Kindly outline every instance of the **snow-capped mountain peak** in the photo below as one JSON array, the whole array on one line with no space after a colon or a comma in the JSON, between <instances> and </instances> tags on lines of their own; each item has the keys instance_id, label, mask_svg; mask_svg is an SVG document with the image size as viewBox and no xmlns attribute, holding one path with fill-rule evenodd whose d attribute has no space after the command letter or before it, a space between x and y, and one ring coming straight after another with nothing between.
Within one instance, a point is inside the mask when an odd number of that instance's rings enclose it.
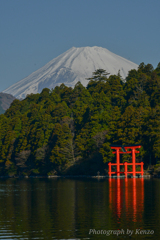
<instances>
[{"instance_id":1,"label":"snow-capped mountain peak","mask_svg":"<svg viewBox=\"0 0 160 240\"><path fill-rule=\"evenodd\" d=\"M31 74L29 76L14 84L2 92L11 94L17 98L25 98L26 95L32 93L37 93L42 91L42 89L46 87L51 89L60 84L63 83L67 86L73 87L79 80L85 87L88 83L87 78L92 77L93 72L98 69L103 69L112 74L117 74L120 69L121 78L125 78L131 69L137 69L138 65L126 59L115 54L104 48L95 46L93 47L81 47L79 48L73 47L67 51L55 58L49 62L44 66Z\"/></svg>"}]
</instances>

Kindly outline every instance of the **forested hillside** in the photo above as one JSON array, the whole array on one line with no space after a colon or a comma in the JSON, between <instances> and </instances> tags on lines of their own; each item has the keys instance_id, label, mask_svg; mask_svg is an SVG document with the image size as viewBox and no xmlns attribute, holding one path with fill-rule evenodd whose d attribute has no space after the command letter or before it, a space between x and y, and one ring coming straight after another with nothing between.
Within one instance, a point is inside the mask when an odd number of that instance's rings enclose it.
<instances>
[{"instance_id":1,"label":"forested hillside","mask_svg":"<svg viewBox=\"0 0 160 240\"><path fill-rule=\"evenodd\" d=\"M110 148L110 144L141 144L140 154L137 155L137 161L144 161L145 169L149 165L154 165L158 166L160 159L160 62L155 70L151 64L140 63L138 70L130 70L125 83L121 78L120 74L108 76L105 70L100 69L93 73L93 77L88 80L88 85L85 89L81 83L77 83L74 89L67 87L63 84L59 87L52 90L46 88L39 94L30 94L23 100L14 100L10 107L5 113L0 115L0 175L18 176L21 175L43 175L66 174L96 174L98 170L103 174L107 172L107 162L115 159ZM131 161L130 157L126 153L122 160Z\"/></svg>"}]
</instances>

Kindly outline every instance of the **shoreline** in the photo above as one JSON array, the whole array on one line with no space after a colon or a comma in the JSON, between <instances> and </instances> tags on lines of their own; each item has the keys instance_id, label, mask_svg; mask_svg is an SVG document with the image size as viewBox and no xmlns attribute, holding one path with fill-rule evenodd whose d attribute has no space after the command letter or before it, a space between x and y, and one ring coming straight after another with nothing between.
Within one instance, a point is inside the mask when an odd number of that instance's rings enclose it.
<instances>
[{"instance_id":1,"label":"shoreline","mask_svg":"<svg viewBox=\"0 0 160 240\"><path fill-rule=\"evenodd\" d=\"M121 176L119 177L115 176L109 177L108 175L100 176L83 175L62 175L64 176L60 175L50 175L48 176L0 176L0 179L9 178L27 179L32 178L46 178L44 179L50 178L48 179L53 178L90 178L107 179L125 179L125 176ZM140 176L133 177L131 176L126 177L128 178L143 178L147 179L154 178L160 178L160 175L144 175L142 177Z\"/></svg>"}]
</instances>

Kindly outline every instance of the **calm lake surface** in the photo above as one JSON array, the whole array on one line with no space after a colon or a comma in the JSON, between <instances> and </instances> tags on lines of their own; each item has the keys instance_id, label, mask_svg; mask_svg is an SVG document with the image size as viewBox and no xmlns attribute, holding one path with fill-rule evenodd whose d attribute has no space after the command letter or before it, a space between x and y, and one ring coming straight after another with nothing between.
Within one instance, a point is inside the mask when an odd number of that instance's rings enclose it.
<instances>
[{"instance_id":1,"label":"calm lake surface","mask_svg":"<svg viewBox=\"0 0 160 240\"><path fill-rule=\"evenodd\" d=\"M63 178L45 179L41 178L37 179L0 179L0 239L151 239L155 240L160 239L160 179L100 179L102 180L85 178L71 179ZM150 232L144 232L144 230L150 230Z\"/></svg>"}]
</instances>

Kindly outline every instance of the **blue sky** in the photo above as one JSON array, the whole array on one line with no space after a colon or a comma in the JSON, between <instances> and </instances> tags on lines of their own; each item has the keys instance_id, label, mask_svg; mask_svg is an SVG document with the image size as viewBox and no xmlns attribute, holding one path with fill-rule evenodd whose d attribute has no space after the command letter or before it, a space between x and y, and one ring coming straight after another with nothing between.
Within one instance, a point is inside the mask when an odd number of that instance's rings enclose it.
<instances>
[{"instance_id":1,"label":"blue sky","mask_svg":"<svg viewBox=\"0 0 160 240\"><path fill-rule=\"evenodd\" d=\"M0 91L2 91L14 83L22 79L38 69L54 58L72 47L99 46L106 48L111 51L138 64L143 63L151 63L155 68L160 61L160 0L66 0L0 0Z\"/></svg>"}]
</instances>

